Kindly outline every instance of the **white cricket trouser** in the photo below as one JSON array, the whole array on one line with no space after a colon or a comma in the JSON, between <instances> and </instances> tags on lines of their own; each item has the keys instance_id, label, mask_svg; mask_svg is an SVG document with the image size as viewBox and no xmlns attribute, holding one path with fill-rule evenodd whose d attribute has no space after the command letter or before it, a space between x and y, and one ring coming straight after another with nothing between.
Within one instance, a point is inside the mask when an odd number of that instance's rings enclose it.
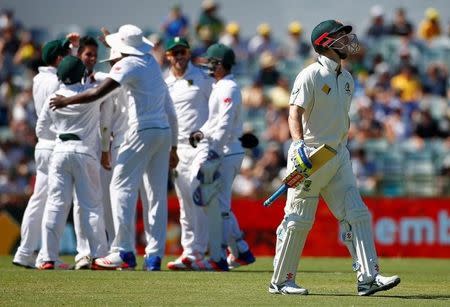
<instances>
[{"instance_id":1,"label":"white cricket trouser","mask_svg":"<svg viewBox=\"0 0 450 307\"><path fill-rule=\"evenodd\" d=\"M171 143L170 134L170 128L148 128L140 131L131 132L126 138L124 143L119 150L116 167L114 169L110 187L110 191L115 233L115 237L111 247L111 252L124 251L135 251L135 241L132 237L135 231L135 223L136 205L139 187L143 184L145 191L142 195L145 235L147 240L146 255L163 257L165 248L167 221L167 188L169 161L169 155Z\"/></svg>"},{"instance_id":2,"label":"white cricket trouser","mask_svg":"<svg viewBox=\"0 0 450 307\"><path fill-rule=\"evenodd\" d=\"M115 235L113 218L112 215L111 201L110 194L110 185L112 177L113 170L116 164L117 157L120 146L114 146L114 144L111 148L111 164L112 170L107 170L102 167L100 169L100 173L102 188L102 192L103 198L102 200L104 208L104 216L106 232L107 232L108 246L110 247Z\"/></svg>"},{"instance_id":3,"label":"white cricket trouser","mask_svg":"<svg viewBox=\"0 0 450 307\"><path fill-rule=\"evenodd\" d=\"M44 210L47 199L47 188L48 184L47 180L48 176L48 166L50 163L54 145L53 141L47 144L40 140L35 149L36 176L33 194L30 198L24 213L21 228L21 243L15 255L16 259L33 257L33 252L38 251L41 243L41 229Z\"/></svg>"},{"instance_id":4,"label":"white cricket trouser","mask_svg":"<svg viewBox=\"0 0 450 307\"><path fill-rule=\"evenodd\" d=\"M208 234L207 219L204 209L194 204L193 199L193 193L200 183L196 178L201 162L205 160L207 155L206 150L202 150L203 144L198 144L198 148L193 148L192 145L179 143L177 150L179 162L176 168L176 174L174 177L174 185L178 197L180 208L181 242L183 249L183 254L186 256L193 255L197 252L205 254L208 242Z\"/></svg>"},{"instance_id":5,"label":"white cricket trouser","mask_svg":"<svg viewBox=\"0 0 450 307\"><path fill-rule=\"evenodd\" d=\"M105 256L107 248L105 228L103 218L103 208L101 202L101 190L99 170L100 165L95 155L83 152L77 152L77 146L79 141L68 141L56 145L53 154L49 170L48 185L49 183L48 200L45 209L43 224L43 231L42 246L39 257L44 261L56 261L58 258L58 250L60 239L64 229L69 209L71 205L74 191L75 190L80 208L80 218L81 226L89 242L90 252L90 256L94 258Z\"/></svg>"}]
</instances>

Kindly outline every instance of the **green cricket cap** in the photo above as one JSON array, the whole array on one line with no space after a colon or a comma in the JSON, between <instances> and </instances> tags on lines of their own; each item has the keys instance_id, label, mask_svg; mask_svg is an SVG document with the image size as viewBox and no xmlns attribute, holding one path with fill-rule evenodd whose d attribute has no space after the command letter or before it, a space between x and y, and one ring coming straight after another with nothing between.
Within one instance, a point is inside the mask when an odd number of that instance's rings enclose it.
<instances>
[{"instance_id":1,"label":"green cricket cap","mask_svg":"<svg viewBox=\"0 0 450 307\"><path fill-rule=\"evenodd\" d=\"M188 42L185 38L177 36L168 40L168 41L166 44L166 51L168 51L178 46L184 47L185 48L190 49L190 46Z\"/></svg>"},{"instance_id":2,"label":"green cricket cap","mask_svg":"<svg viewBox=\"0 0 450 307\"><path fill-rule=\"evenodd\" d=\"M57 75L59 79L65 84L69 85L77 83L81 81L86 69L86 68L82 61L77 57L69 55L64 58L59 65L57 71Z\"/></svg>"},{"instance_id":3,"label":"green cricket cap","mask_svg":"<svg viewBox=\"0 0 450 307\"><path fill-rule=\"evenodd\" d=\"M235 55L233 50L225 45L220 43L217 43L212 45L208 48L204 57L208 59L215 59L220 61L224 64L230 65L231 66L235 64Z\"/></svg>"},{"instance_id":4,"label":"green cricket cap","mask_svg":"<svg viewBox=\"0 0 450 307\"><path fill-rule=\"evenodd\" d=\"M70 42L69 44L67 44L67 40L54 40L45 44L42 49L42 59L46 65L50 65L56 60L58 56L65 56L67 53L69 46Z\"/></svg>"}]
</instances>

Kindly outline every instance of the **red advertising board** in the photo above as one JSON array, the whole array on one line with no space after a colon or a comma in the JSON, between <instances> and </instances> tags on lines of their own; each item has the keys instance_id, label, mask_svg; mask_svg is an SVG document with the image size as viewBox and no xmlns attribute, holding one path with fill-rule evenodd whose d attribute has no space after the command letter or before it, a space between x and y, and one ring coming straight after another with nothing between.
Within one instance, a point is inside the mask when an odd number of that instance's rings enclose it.
<instances>
[{"instance_id":1,"label":"red advertising board","mask_svg":"<svg viewBox=\"0 0 450 307\"><path fill-rule=\"evenodd\" d=\"M425 257L450 258L450 199L437 198L418 199L414 198L365 198L364 200L373 215L374 236L378 254L383 257ZM275 242L275 231L283 216L284 203L285 199L278 199L269 209L262 206L264 199L233 198L232 209L236 216L248 242L255 254L260 255L273 255ZM349 256L345 246L339 242L338 223L321 199L317 212L314 225L310 233L304 249L304 255L311 256ZM179 241L180 230L178 222L178 203L175 197L169 197L169 220L167 254L177 254L181 252ZM138 224L138 233L142 233L142 227ZM141 242L140 251L143 246Z\"/></svg>"}]
</instances>

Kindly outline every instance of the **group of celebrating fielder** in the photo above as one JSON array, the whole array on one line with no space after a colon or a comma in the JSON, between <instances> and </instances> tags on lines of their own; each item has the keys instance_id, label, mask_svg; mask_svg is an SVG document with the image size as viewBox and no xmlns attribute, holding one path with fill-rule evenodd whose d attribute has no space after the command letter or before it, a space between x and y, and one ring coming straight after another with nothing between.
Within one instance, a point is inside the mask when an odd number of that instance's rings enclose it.
<instances>
[{"instance_id":1,"label":"group of celebrating fielder","mask_svg":"<svg viewBox=\"0 0 450 307\"><path fill-rule=\"evenodd\" d=\"M160 271L166 238L167 216L167 180L171 172L180 205L182 255L167 265L170 270L227 271L232 268L253 263L255 259L243 237L236 218L231 210L231 186L243 160L241 94L231 72L236 59L233 50L223 44L213 44L206 50L204 70L190 63L190 45L183 37L175 37L166 43L166 54L170 67L165 80L158 64L150 53L152 45L143 35L142 30L132 25L122 25L116 33L106 35L103 40L110 49L111 70L108 74L92 71L96 61L96 42L73 34L68 36L68 41L52 41L43 46L43 59L48 66L40 68L34 80L33 92L38 118L36 133L39 140L35 152L37 174L35 190L26 209L22 225L22 242L12 262L17 265L45 269L68 268L58 257L59 242L72 204L77 241L76 269L132 269L136 267L135 246L135 215L138 196L142 199L145 234L147 242L143 268L149 271ZM399 276L385 277L380 275L369 212L358 193L346 145L348 129L348 111L354 87L351 75L341 67L341 60L358 49L357 35L351 34L352 28L334 20L326 20L314 28L311 39L313 47L319 55L317 62L301 71L295 82L290 101L289 125L293 141L289 151L288 168L293 169L294 154L300 150L308 155L321 144L327 144L337 150L337 155L308 179L308 183L289 190L285 210L285 216L278 228L274 272L268 291L274 294L307 294L308 290L296 284L295 279L302 249L313 223L319 195L323 196L342 228L342 237L352 257L357 274L359 295L368 295L395 287L400 281ZM34 254L40 241L41 246L38 256Z\"/></svg>"}]
</instances>

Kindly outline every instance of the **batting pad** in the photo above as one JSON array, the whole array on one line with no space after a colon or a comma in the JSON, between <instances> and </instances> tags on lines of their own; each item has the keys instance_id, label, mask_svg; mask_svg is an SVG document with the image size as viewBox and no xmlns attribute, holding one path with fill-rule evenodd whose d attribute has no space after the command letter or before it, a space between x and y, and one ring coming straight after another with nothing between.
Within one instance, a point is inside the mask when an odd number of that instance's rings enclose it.
<instances>
[{"instance_id":1,"label":"batting pad","mask_svg":"<svg viewBox=\"0 0 450 307\"><path fill-rule=\"evenodd\" d=\"M352 214L352 220L348 220L351 226L353 237L353 241L356 252L357 259L360 266L357 272L358 282L371 282L379 272L378 260L375 248L370 214L367 209L361 209L353 210Z\"/></svg>"},{"instance_id":2,"label":"batting pad","mask_svg":"<svg viewBox=\"0 0 450 307\"><path fill-rule=\"evenodd\" d=\"M222 257L221 253L222 249L223 231L223 222L221 212L219 205L218 199L216 197L211 200L209 204L206 208L207 217L208 221L208 228L209 232L208 245L210 258L215 261L219 261Z\"/></svg>"},{"instance_id":3,"label":"batting pad","mask_svg":"<svg viewBox=\"0 0 450 307\"><path fill-rule=\"evenodd\" d=\"M277 285L280 285L289 280L295 281L296 275L301 253L303 249L308 234L311 227L310 223L306 223L297 221L290 221L287 225L287 229L280 249L276 256L277 261L274 261L274 273L271 282Z\"/></svg>"}]
</instances>

